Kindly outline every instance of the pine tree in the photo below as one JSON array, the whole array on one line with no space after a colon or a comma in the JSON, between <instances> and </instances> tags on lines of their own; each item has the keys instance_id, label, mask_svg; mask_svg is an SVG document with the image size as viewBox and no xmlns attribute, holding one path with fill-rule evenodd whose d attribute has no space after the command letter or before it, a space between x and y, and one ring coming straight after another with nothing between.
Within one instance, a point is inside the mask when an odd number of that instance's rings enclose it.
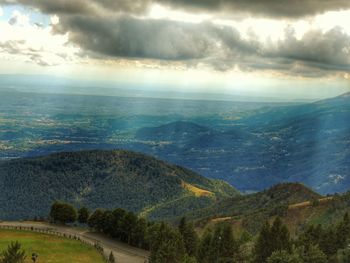
<instances>
[{"instance_id":1,"label":"pine tree","mask_svg":"<svg viewBox=\"0 0 350 263\"><path fill-rule=\"evenodd\" d=\"M327 256L328 257L332 257L330 256L335 255L338 249L337 248L337 235L335 231L331 228L330 228L326 230L325 230L322 235L320 241L320 245L319 243L320 248Z\"/></svg>"},{"instance_id":2,"label":"pine tree","mask_svg":"<svg viewBox=\"0 0 350 263\"><path fill-rule=\"evenodd\" d=\"M271 245L270 243L271 252L285 250L289 252L291 251L291 246L290 235L289 231L285 225L283 225L282 221L278 216L273 223L270 233L271 239Z\"/></svg>"},{"instance_id":3,"label":"pine tree","mask_svg":"<svg viewBox=\"0 0 350 263\"><path fill-rule=\"evenodd\" d=\"M113 210L112 215L113 213L114 221L113 228L112 237L122 240L124 231L123 230L123 220L127 212L124 210L120 208L116 208L118 209Z\"/></svg>"},{"instance_id":4,"label":"pine tree","mask_svg":"<svg viewBox=\"0 0 350 263\"><path fill-rule=\"evenodd\" d=\"M136 228L137 220L138 220L137 216L133 213L131 212L127 212L124 216L121 222L121 229L123 230L124 234L124 241L128 243L129 244L131 244L132 238L134 231Z\"/></svg>"},{"instance_id":5,"label":"pine tree","mask_svg":"<svg viewBox=\"0 0 350 263\"><path fill-rule=\"evenodd\" d=\"M104 213L103 210L99 209L96 209L93 214L89 217L88 222L89 227L95 229L97 231L101 231L102 233L103 227L103 217Z\"/></svg>"},{"instance_id":6,"label":"pine tree","mask_svg":"<svg viewBox=\"0 0 350 263\"><path fill-rule=\"evenodd\" d=\"M185 255L184 262L182 263L197 263L198 262L195 257L190 257L192 256Z\"/></svg>"},{"instance_id":7,"label":"pine tree","mask_svg":"<svg viewBox=\"0 0 350 263\"><path fill-rule=\"evenodd\" d=\"M338 253L337 257L338 263L349 263L350 261L350 250L348 247L347 249L339 250Z\"/></svg>"},{"instance_id":8,"label":"pine tree","mask_svg":"<svg viewBox=\"0 0 350 263\"><path fill-rule=\"evenodd\" d=\"M163 241L165 239L165 235L166 227L165 223L157 223L152 225L147 229L147 231L146 238L150 246L150 262L155 262L155 258L156 254L159 249L161 245L162 239Z\"/></svg>"},{"instance_id":9,"label":"pine tree","mask_svg":"<svg viewBox=\"0 0 350 263\"><path fill-rule=\"evenodd\" d=\"M211 263L217 262L220 257L220 256L222 249L222 233L221 224L217 224L215 227L213 235L211 240L209 254L209 262L213 262Z\"/></svg>"},{"instance_id":10,"label":"pine tree","mask_svg":"<svg viewBox=\"0 0 350 263\"><path fill-rule=\"evenodd\" d=\"M81 207L78 211L78 222L81 224L87 224L89 216L89 210L85 207Z\"/></svg>"},{"instance_id":11,"label":"pine tree","mask_svg":"<svg viewBox=\"0 0 350 263\"><path fill-rule=\"evenodd\" d=\"M234 261L235 254L238 254L239 247L233 236L232 227L230 224L217 224L215 227L214 232L211 239L209 248L208 253L209 262L222 262L229 263ZM200 254L203 249L204 248L200 248Z\"/></svg>"},{"instance_id":12,"label":"pine tree","mask_svg":"<svg viewBox=\"0 0 350 263\"><path fill-rule=\"evenodd\" d=\"M307 248L309 249L305 249L302 254L302 258L304 263L327 263L327 258L325 254L317 247L319 246L312 245Z\"/></svg>"},{"instance_id":13,"label":"pine tree","mask_svg":"<svg viewBox=\"0 0 350 263\"><path fill-rule=\"evenodd\" d=\"M224 224L221 229L222 242L221 246L220 257L220 261L230 263L228 262L233 262L234 255L238 253L238 249L237 243L234 239L233 235L232 226L229 224Z\"/></svg>"},{"instance_id":14,"label":"pine tree","mask_svg":"<svg viewBox=\"0 0 350 263\"><path fill-rule=\"evenodd\" d=\"M316 226L316 227L312 225L308 226L308 227L303 233L299 235L298 240L297 242L299 246L303 247L306 249L313 245L319 245L321 237L323 234L323 229L321 225L320 224Z\"/></svg>"},{"instance_id":15,"label":"pine tree","mask_svg":"<svg viewBox=\"0 0 350 263\"><path fill-rule=\"evenodd\" d=\"M343 219L338 225L336 229L336 240L337 238L336 244L338 249L341 249L346 247L348 239L350 238L350 222L349 215L350 214L346 213L343 218Z\"/></svg>"},{"instance_id":16,"label":"pine tree","mask_svg":"<svg viewBox=\"0 0 350 263\"><path fill-rule=\"evenodd\" d=\"M185 256L185 251L183 242L182 237L178 230L173 228L168 225L164 223L155 224L148 229L147 238L150 245L150 253L151 251L150 260L151 263L162 263L166 262L173 263L183 263Z\"/></svg>"},{"instance_id":17,"label":"pine tree","mask_svg":"<svg viewBox=\"0 0 350 263\"><path fill-rule=\"evenodd\" d=\"M155 258L154 262L157 263L183 263L185 256L183 243L180 234L175 234L175 231L172 236L172 237L167 240L163 240L159 248L156 252L154 258Z\"/></svg>"},{"instance_id":18,"label":"pine tree","mask_svg":"<svg viewBox=\"0 0 350 263\"><path fill-rule=\"evenodd\" d=\"M254 250L255 260L256 263L261 263L266 261L266 260L271 254L272 253L270 248L271 246L271 229L270 224L266 221L261 230L257 240L255 244Z\"/></svg>"},{"instance_id":19,"label":"pine tree","mask_svg":"<svg viewBox=\"0 0 350 263\"><path fill-rule=\"evenodd\" d=\"M112 211L108 210L107 210L103 212L101 222L101 229L104 234L108 236L112 236L113 231L114 227L114 217Z\"/></svg>"},{"instance_id":20,"label":"pine tree","mask_svg":"<svg viewBox=\"0 0 350 263\"><path fill-rule=\"evenodd\" d=\"M184 234L186 227L187 221L186 223L186 218L184 217L183 216L180 220L178 228L181 235L185 235Z\"/></svg>"},{"instance_id":21,"label":"pine tree","mask_svg":"<svg viewBox=\"0 0 350 263\"><path fill-rule=\"evenodd\" d=\"M297 253L293 252L294 253L289 253L288 251L284 250L278 250L274 252L273 252L271 256L268 258L266 262L269 263L303 263L303 261Z\"/></svg>"},{"instance_id":22,"label":"pine tree","mask_svg":"<svg viewBox=\"0 0 350 263\"><path fill-rule=\"evenodd\" d=\"M111 250L108 260L109 263L116 263L115 258Z\"/></svg>"},{"instance_id":23,"label":"pine tree","mask_svg":"<svg viewBox=\"0 0 350 263\"><path fill-rule=\"evenodd\" d=\"M203 235L199 243L198 251L197 256L198 262L205 263L210 263L210 252L211 248L212 232L210 229L207 229Z\"/></svg>"},{"instance_id":24,"label":"pine tree","mask_svg":"<svg viewBox=\"0 0 350 263\"><path fill-rule=\"evenodd\" d=\"M8 246L7 250L4 251L1 256L0 263L24 263L26 257L25 255L25 251L23 250L21 250L21 244L18 242L13 242Z\"/></svg>"},{"instance_id":25,"label":"pine tree","mask_svg":"<svg viewBox=\"0 0 350 263\"><path fill-rule=\"evenodd\" d=\"M196 256L197 251L198 247L198 237L194 229L194 227L192 223L187 223L185 218L183 217L180 221L179 227L179 231L182 236L185 248L186 253L190 256Z\"/></svg>"},{"instance_id":26,"label":"pine tree","mask_svg":"<svg viewBox=\"0 0 350 263\"><path fill-rule=\"evenodd\" d=\"M147 221L143 218L139 218L137 221L136 226L133 230L132 237L132 244L137 246L141 248L146 248L147 250L147 243L145 239L146 232L147 228Z\"/></svg>"}]
</instances>

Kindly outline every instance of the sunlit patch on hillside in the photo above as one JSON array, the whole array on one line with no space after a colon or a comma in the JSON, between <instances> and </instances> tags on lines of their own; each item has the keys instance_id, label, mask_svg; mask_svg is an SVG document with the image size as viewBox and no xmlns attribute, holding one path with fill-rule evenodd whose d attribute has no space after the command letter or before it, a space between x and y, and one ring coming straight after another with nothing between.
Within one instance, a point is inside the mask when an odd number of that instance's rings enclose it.
<instances>
[{"instance_id":1,"label":"sunlit patch on hillside","mask_svg":"<svg viewBox=\"0 0 350 263\"><path fill-rule=\"evenodd\" d=\"M213 196L215 194L211 192L197 187L192 185L185 182L182 182L182 184L183 188L184 188L192 193L197 197L209 196Z\"/></svg>"}]
</instances>

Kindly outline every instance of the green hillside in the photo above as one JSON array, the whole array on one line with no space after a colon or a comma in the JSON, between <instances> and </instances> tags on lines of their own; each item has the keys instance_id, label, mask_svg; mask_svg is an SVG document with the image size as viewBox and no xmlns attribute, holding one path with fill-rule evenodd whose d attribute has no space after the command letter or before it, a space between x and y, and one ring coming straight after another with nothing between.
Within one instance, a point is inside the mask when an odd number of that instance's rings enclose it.
<instances>
[{"instance_id":1,"label":"green hillside","mask_svg":"<svg viewBox=\"0 0 350 263\"><path fill-rule=\"evenodd\" d=\"M220 216L227 216L249 214L258 211L269 211L277 208L286 207L291 204L297 203L321 197L322 196L299 183L286 183L282 184L279 184L272 187L267 190L248 195L237 196L220 201L214 205L191 213L192 217L201 218L199 217Z\"/></svg>"},{"instance_id":2,"label":"green hillside","mask_svg":"<svg viewBox=\"0 0 350 263\"><path fill-rule=\"evenodd\" d=\"M307 201L319 200L322 196L301 184L297 183L285 183L276 185L264 191L248 195L243 195L224 199L219 201L215 204L205 208L190 212L186 215L187 217L197 221L200 225L204 225L212 220L216 221L222 219L232 220L234 222L240 221L245 229L254 234L262 225L265 221L276 216L282 216L286 215L290 205L297 204Z\"/></svg>"},{"instance_id":3,"label":"green hillside","mask_svg":"<svg viewBox=\"0 0 350 263\"><path fill-rule=\"evenodd\" d=\"M196 221L196 225L202 230L218 222L229 222L234 228L236 232L248 231L251 234L256 235L266 221L273 222L276 217L280 217L294 236L298 236L309 225L316 225L321 224L326 227L338 225L345 213L350 213L350 192L326 196L322 196L314 192L301 184L295 183L278 184L265 191L249 195L230 198L220 201L216 204L209 207L188 213L187 216Z\"/></svg>"},{"instance_id":4,"label":"green hillside","mask_svg":"<svg viewBox=\"0 0 350 263\"><path fill-rule=\"evenodd\" d=\"M79 263L101 263L105 262L103 256L93 247L82 243L78 241L41 233L36 233L28 231L10 230L6 230L0 229L0 251L4 251L10 243L16 241L20 242L23 250L25 251L26 257L25 263L32 263L31 255L34 252L39 255L37 262L64 263L70 262Z\"/></svg>"},{"instance_id":5,"label":"green hillside","mask_svg":"<svg viewBox=\"0 0 350 263\"><path fill-rule=\"evenodd\" d=\"M0 219L21 219L47 216L50 206L54 200L60 200L70 202L78 206L85 205L91 209L100 208L112 208L119 207L139 213L152 219L175 217L187 212L208 206L224 198L235 196L239 194L236 190L224 182L207 179L189 170L175 166L145 155L133 152L117 150L115 151L88 151L82 152L60 153L42 157L12 160L0 162Z\"/></svg>"}]
</instances>

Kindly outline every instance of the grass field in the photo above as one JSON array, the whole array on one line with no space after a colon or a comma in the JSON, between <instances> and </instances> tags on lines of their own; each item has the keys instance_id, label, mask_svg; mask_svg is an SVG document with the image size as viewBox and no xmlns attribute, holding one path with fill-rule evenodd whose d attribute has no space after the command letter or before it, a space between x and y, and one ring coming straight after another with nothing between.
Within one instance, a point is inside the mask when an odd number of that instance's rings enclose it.
<instances>
[{"instance_id":1,"label":"grass field","mask_svg":"<svg viewBox=\"0 0 350 263\"><path fill-rule=\"evenodd\" d=\"M39 256L37 263L102 263L104 262L103 258L94 248L76 241L54 236L45 234L29 232L30 231L4 230L0 230L0 252L7 248L8 244L12 241L19 241L25 251L27 256L26 263L31 261L30 257L33 252L37 253Z\"/></svg>"}]
</instances>

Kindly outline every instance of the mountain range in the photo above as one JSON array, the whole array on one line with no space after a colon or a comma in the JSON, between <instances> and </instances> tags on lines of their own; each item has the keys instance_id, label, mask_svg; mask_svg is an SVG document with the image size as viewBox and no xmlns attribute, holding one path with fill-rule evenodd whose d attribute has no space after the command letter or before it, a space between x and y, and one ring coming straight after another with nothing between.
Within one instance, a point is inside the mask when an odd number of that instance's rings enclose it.
<instances>
[{"instance_id":1,"label":"mountain range","mask_svg":"<svg viewBox=\"0 0 350 263\"><path fill-rule=\"evenodd\" d=\"M338 97L309 104L259 109L235 121L233 127L224 130L191 123L172 123L153 128L144 128L135 134L141 140L152 140L163 143L142 150L169 161L190 168L208 177L222 179L230 183L242 191L260 191L275 184L283 182L300 182L323 194L347 191L350 187L350 93Z\"/></svg>"}]
</instances>

